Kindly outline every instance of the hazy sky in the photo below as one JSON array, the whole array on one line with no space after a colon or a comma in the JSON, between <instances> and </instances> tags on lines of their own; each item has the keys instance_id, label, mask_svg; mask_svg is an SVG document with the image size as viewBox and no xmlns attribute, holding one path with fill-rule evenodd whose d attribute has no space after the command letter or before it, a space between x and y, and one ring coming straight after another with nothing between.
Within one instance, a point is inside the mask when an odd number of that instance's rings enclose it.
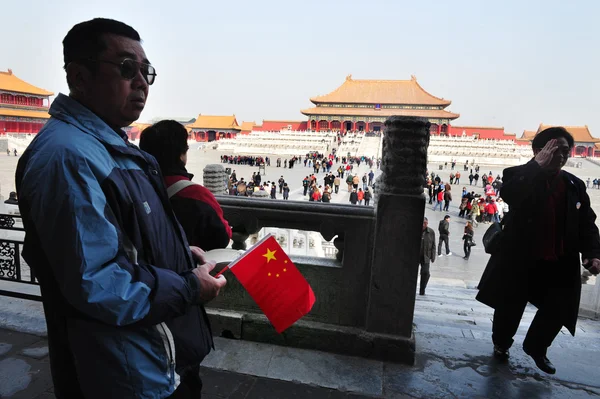
<instances>
[{"instance_id":1,"label":"hazy sky","mask_svg":"<svg viewBox=\"0 0 600 399\"><path fill-rule=\"evenodd\" d=\"M59 0L10 1L2 0L2 38L0 42L0 70L11 68L18 77L56 93L68 91L62 68L62 39L74 23L100 16L117 19L132 25L142 36L146 53L157 69L158 75L140 122L159 117L195 117L199 114L236 114L239 124L244 120L282 119L305 120L299 109L311 107L310 97L328 93L340 85L349 73L356 79L409 79L413 73L425 89L434 95L452 100L449 110L461 114L455 125L504 126L508 132L521 134L524 129L536 129L539 123L589 126L594 136L600 136L600 123L596 119L600 110L598 69L600 58L600 1L506 1L378 1L374 0L234 1L113 1L92 2Z\"/></svg>"}]
</instances>

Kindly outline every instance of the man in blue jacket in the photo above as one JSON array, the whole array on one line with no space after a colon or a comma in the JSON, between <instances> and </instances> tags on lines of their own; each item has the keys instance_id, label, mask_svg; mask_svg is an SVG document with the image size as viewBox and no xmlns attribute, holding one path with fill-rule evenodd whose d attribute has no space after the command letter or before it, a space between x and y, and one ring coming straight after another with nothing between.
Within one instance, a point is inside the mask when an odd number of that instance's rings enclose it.
<instances>
[{"instance_id":1,"label":"man in blue jacket","mask_svg":"<svg viewBox=\"0 0 600 399\"><path fill-rule=\"evenodd\" d=\"M96 19L75 25L63 40L65 67L70 94L57 96L49 111L51 118L19 160L16 176L19 205L26 231L23 255L40 282L47 324L51 365L55 394L59 398L176 398L199 397L202 385L198 375L199 363L213 346L207 317L202 304L216 297L226 282L222 277L215 279L209 273L215 264L203 262L199 248L190 247L174 215L155 159L129 143L122 129L137 120L143 109L156 73L146 57L138 33L132 28L115 20Z\"/></svg>"}]
</instances>

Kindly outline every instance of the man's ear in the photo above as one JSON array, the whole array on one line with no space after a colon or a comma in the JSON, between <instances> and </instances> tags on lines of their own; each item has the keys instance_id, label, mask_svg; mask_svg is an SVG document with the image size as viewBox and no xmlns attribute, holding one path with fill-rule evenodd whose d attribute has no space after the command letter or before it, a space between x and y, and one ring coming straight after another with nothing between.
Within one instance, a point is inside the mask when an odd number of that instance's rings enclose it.
<instances>
[{"instance_id":1,"label":"man's ear","mask_svg":"<svg viewBox=\"0 0 600 399\"><path fill-rule=\"evenodd\" d=\"M67 80L71 93L82 93L86 91L85 89L87 85L91 78L91 71L86 67L82 65L77 63L72 62L67 65L66 71L67 73Z\"/></svg>"}]
</instances>

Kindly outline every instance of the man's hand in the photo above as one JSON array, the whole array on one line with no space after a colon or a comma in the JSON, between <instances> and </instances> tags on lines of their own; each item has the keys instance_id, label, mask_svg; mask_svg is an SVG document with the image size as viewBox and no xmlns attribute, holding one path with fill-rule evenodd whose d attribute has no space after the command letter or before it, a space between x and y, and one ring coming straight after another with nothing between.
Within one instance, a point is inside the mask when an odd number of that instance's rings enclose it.
<instances>
[{"instance_id":1,"label":"man's hand","mask_svg":"<svg viewBox=\"0 0 600 399\"><path fill-rule=\"evenodd\" d=\"M205 255L205 251L200 248L196 246L190 246L190 248L193 258L198 264L202 264L206 263L206 260L204 256Z\"/></svg>"},{"instance_id":2,"label":"man's hand","mask_svg":"<svg viewBox=\"0 0 600 399\"><path fill-rule=\"evenodd\" d=\"M216 297L219 293L221 288L225 286L227 282L224 276L222 275L216 278L210 275L210 271L212 271L217 264L213 261L207 261L192 270L193 274L197 277L200 282L200 298L203 303L207 303Z\"/></svg>"},{"instance_id":3,"label":"man's hand","mask_svg":"<svg viewBox=\"0 0 600 399\"><path fill-rule=\"evenodd\" d=\"M588 271L594 275L598 275L600 272L600 259L594 258L590 260L586 259L583 260L583 265L590 270ZM591 266L588 265L591 263Z\"/></svg>"},{"instance_id":4,"label":"man's hand","mask_svg":"<svg viewBox=\"0 0 600 399\"><path fill-rule=\"evenodd\" d=\"M534 157L535 161L539 164L541 168L546 169L550 166L555 152L558 147L556 139L550 139L546 144L542 150Z\"/></svg>"}]
</instances>

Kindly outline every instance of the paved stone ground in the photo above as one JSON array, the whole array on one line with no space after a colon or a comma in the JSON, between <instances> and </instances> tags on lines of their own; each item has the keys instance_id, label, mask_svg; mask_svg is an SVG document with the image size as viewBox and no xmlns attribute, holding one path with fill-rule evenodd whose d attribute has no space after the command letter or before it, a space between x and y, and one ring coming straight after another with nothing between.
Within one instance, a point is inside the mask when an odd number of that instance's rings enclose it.
<instances>
[{"instance_id":1,"label":"paved stone ground","mask_svg":"<svg viewBox=\"0 0 600 399\"><path fill-rule=\"evenodd\" d=\"M421 398L425 399L468 398L504 398L577 399L600 397L598 362L600 355L600 322L580 318L575 338L563 330L551 348L548 355L558 369L557 375L549 376L539 371L531 359L523 353L521 347L524 336L534 314L535 308L528 308L516 337L509 363L499 363L491 357L491 309L473 300L476 290L436 285L429 287L427 296L418 296L414 318L417 347L417 358L415 366L409 366L314 351L220 338L216 338L216 349L205 359L201 373L205 384L203 398L318 398ZM46 340L35 335L0 330L0 398L37 399L53 397L47 355L38 349L46 346ZM24 355L26 348L37 348L37 353ZM43 318L39 315L32 319L43 326Z\"/></svg>"}]
</instances>

